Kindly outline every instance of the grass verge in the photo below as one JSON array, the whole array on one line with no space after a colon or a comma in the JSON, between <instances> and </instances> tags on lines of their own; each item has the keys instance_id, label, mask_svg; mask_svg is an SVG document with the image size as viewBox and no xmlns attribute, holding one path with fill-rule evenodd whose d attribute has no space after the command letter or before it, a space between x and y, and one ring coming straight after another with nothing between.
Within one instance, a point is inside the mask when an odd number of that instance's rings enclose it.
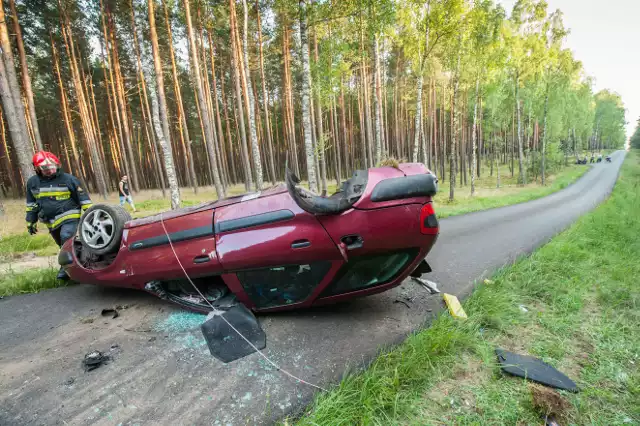
<instances>
[{"instance_id":1,"label":"grass verge","mask_svg":"<svg viewBox=\"0 0 640 426\"><path fill-rule=\"evenodd\" d=\"M631 153L627 157L611 198L532 255L501 271L474 292L463 304L470 319L458 322L444 312L426 329L409 337L402 345L381 355L362 373L347 376L335 390L320 395L296 424L305 425L407 424L412 425L448 424L542 424L541 415L552 412L567 424L594 424L609 425L640 424L640 288L636 282L640 272L640 153ZM531 385L522 379L504 376L499 372L494 353L496 347L540 357L576 381L582 391L576 394L552 391Z\"/></svg>"},{"instance_id":2,"label":"grass verge","mask_svg":"<svg viewBox=\"0 0 640 426\"><path fill-rule=\"evenodd\" d=\"M51 268L41 268L17 273L10 271L4 274L0 275L0 297L26 293L36 293L42 290L65 286L65 282L56 279L57 269Z\"/></svg>"},{"instance_id":3,"label":"grass verge","mask_svg":"<svg viewBox=\"0 0 640 426\"><path fill-rule=\"evenodd\" d=\"M9 235L0 239L0 260L10 258L24 253L33 252L38 256L46 256L55 255L58 251L58 247L55 242L46 230L32 236L27 233Z\"/></svg>"},{"instance_id":4,"label":"grass verge","mask_svg":"<svg viewBox=\"0 0 640 426\"><path fill-rule=\"evenodd\" d=\"M529 201L546 196L565 188L574 182L591 168L587 166L569 165L557 174L549 176L547 180L547 185L543 186L536 182L523 186L517 185L516 178L502 177L501 188L496 188L496 182L495 177L484 177L476 182L476 195L470 196L470 186L456 187L455 199L452 203L448 201L449 186L447 182L440 186L438 195L436 195L434 202L437 214L441 218L510 205Z\"/></svg>"}]
</instances>

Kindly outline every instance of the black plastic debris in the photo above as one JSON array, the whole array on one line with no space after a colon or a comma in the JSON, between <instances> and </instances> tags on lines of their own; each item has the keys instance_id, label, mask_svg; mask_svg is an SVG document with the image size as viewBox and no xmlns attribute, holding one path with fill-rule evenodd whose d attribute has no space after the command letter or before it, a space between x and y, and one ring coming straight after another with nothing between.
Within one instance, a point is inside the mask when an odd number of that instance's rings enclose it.
<instances>
[{"instance_id":1,"label":"black plastic debris","mask_svg":"<svg viewBox=\"0 0 640 426\"><path fill-rule=\"evenodd\" d=\"M104 316L112 316L112 319L114 319L118 317L119 315L119 313L117 309L109 308L108 309L104 309L101 311L101 315Z\"/></svg>"},{"instance_id":2,"label":"black plastic debris","mask_svg":"<svg viewBox=\"0 0 640 426\"><path fill-rule=\"evenodd\" d=\"M405 305L406 308L411 309L410 305L407 302L400 300L395 299L393 303L399 303Z\"/></svg>"},{"instance_id":3,"label":"black plastic debris","mask_svg":"<svg viewBox=\"0 0 640 426\"><path fill-rule=\"evenodd\" d=\"M556 369L548 364L537 358L517 354L500 349L496 349L495 351L503 372L551 387L572 392L578 392L577 386L572 380Z\"/></svg>"},{"instance_id":4,"label":"black plastic debris","mask_svg":"<svg viewBox=\"0 0 640 426\"><path fill-rule=\"evenodd\" d=\"M83 365L86 372L91 371L99 367L109 361L110 357L107 355L99 351L93 351L86 354L83 360Z\"/></svg>"},{"instance_id":5,"label":"black plastic debris","mask_svg":"<svg viewBox=\"0 0 640 426\"><path fill-rule=\"evenodd\" d=\"M266 335L262 329L253 313L242 304L238 303L226 311L219 311L209 314L209 318L201 325L201 329L211 353L216 358L225 363L231 362L256 352L256 348L260 351L266 347ZM252 346L238 334L238 332L251 342Z\"/></svg>"}]
</instances>

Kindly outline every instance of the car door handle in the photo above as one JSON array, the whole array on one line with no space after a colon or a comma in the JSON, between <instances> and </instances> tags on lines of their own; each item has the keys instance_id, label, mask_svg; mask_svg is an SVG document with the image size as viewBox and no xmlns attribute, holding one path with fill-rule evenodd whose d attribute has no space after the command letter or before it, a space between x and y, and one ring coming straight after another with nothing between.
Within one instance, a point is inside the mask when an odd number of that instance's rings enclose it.
<instances>
[{"instance_id":1,"label":"car door handle","mask_svg":"<svg viewBox=\"0 0 640 426\"><path fill-rule=\"evenodd\" d=\"M308 240L296 240L291 244L291 248L296 249L305 248L311 246L311 242Z\"/></svg>"},{"instance_id":2,"label":"car door handle","mask_svg":"<svg viewBox=\"0 0 640 426\"><path fill-rule=\"evenodd\" d=\"M352 250L362 248L364 244L364 242L361 236L357 235L350 235L346 236L342 236L341 241L344 245L347 251L348 250Z\"/></svg>"},{"instance_id":3,"label":"car door handle","mask_svg":"<svg viewBox=\"0 0 640 426\"><path fill-rule=\"evenodd\" d=\"M207 262L211 261L211 257L208 255L202 255L194 258L193 262L196 264L206 263Z\"/></svg>"}]
</instances>

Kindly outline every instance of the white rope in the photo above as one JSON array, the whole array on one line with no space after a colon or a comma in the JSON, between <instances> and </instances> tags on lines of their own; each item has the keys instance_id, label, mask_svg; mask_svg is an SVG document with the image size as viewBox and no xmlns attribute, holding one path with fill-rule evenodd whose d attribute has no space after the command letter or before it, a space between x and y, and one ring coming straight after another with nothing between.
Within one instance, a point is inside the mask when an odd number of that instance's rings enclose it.
<instances>
[{"instance_id":1,"label":"white rope","mask_svg":"<svg viewBox=\"0 0 640 426\"><path fill-rule=\"evenodd\" d=\"M188 280L201 297L212 309L212 314L220 316L232 330L233 330L243 339L263 358L277 370L283 373L293 379L301 383L305 384L323 391L327 390L315 384L306 381L296 376L281 368L260 350L239 331L222 315L223 311L216 309L200 291L191 279L182 264L174 248L173 244L165 226L162 212L160 215L160 219L164 232L168 239L170 246L175 257L183 272Z\"/></svg>"}]
</instances>

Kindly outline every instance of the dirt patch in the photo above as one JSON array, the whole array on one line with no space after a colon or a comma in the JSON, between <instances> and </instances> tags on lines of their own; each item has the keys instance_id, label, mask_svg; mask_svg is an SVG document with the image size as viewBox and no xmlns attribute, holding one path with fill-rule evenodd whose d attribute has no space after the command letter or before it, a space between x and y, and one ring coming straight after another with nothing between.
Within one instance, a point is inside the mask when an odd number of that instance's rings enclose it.
<instances>
[{"instance_id":1,"label":"dirt patch","mask_svg":"<svg viewBox=\"0 0 640 426\"><path fill-rule=\"evenodd\" d=\"M531 393L533 405L536 410L538 410L543 418L548 418L552 417L560 421L568 419L571 407L571 404L558 392L550 388L544 387L539 385L531 384L529 387Z\"/></svg>"},{"instance_id":2,"label":"dirt patch","mask_svg":"<svg viewBox=\"0 0 640 426\"><path fill-rule=\"evenodd\" d=\"M13 257L9 259L4 259L0 265L0 274L17 273L32 269L51 268L59 268L57 260L57 256L41 257L36 256L34 252Z\"/></svg>"}]
</instances>

